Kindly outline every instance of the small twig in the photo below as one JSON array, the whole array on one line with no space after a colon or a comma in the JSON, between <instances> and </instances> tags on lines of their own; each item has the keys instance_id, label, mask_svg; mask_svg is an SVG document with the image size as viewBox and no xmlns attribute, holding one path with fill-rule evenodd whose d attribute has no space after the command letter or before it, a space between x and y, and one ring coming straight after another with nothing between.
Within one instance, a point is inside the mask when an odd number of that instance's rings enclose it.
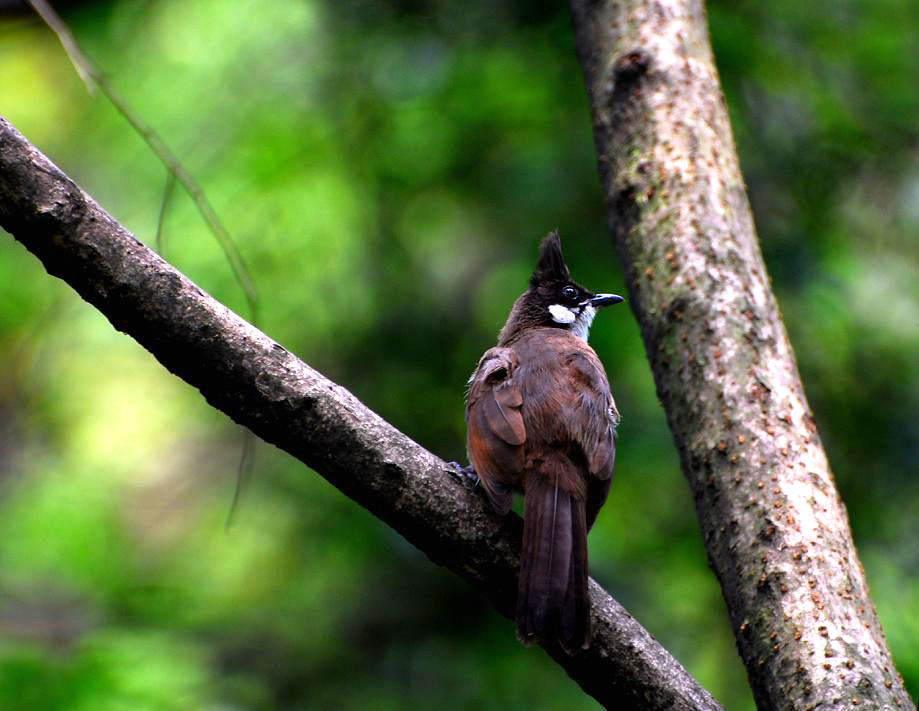
<instances>
[{"instance_id":1,"label":"small twig","mask_svg":"<svg viewBox=\"0 0 919 711\"><path fill-rule=\"evenodd\" d=\"M176 182L175 174L171 171L167 171L167 176L157 222L156 236L155 241L157 254L163 255L162 241L163 229L166 215L173 195Z\"/></svg>"},{"instance_id":2,"label":"small twig","mask_svg":"<svg viewBox=\"0 0 919 711\"><path fill-rule=\"evenodd\" d=\"M29 4L57 36L68 56L92 95L95 86L145 141L170 172L189 194L202 217L224 253L232 271L244 293L250 312L250 321L258 324L258 294L253 280L238 248L207 199L202 189L157 133L138 116L117 92L105 76L82 51L66 24L45 0L28 0Z\"/></svg>"},{"instance_id":3,"label":"small twig","mask_svg":"<svg viewBox=\"0 0 919 711\"><path fill-rule=\"evenodd\" d=\"M255 444L255 436L249 428L244 428L243 435L242 448L238 464L236 482L233 496L228 514L225 523L225 529L229 529L232 525L233 521L243 490L250 480L253 467Z\"/></svg>"},{"instance_id":4,"label":"small twig","mask_svg":"<svg viewBox=\"0 0 919 711\"><path fill-rule=\"evenodd\" d=\"M67 26L50 5L44 0L27 0L34 10L57 36L74 67L78 75L85 85L89 94L94 97L98 86L97 72L94 66L84 54Z\"/></svg>"}]
</instances>

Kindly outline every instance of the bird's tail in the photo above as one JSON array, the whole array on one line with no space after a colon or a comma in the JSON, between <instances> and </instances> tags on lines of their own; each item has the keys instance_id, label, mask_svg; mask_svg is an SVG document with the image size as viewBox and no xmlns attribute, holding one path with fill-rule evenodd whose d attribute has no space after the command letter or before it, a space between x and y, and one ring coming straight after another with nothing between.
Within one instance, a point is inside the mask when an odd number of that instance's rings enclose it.
<instances>
[{"instance_id":1,"label":"bird's tail","mask_svg":"<svg viewBox=\"0 0 919 711\"><path fill-rule=\"evenodd\" d=\"M518 637L525 645L540 640L558 640L564 649L569 652L589 646L590 632L588 581L587 532L584 495L571 483L583 484L580 475L566 456L560 455L556 461L544 462L538 469L527 474L524 486L524 530L516 616Z\"/></svg>"}]
</instances>

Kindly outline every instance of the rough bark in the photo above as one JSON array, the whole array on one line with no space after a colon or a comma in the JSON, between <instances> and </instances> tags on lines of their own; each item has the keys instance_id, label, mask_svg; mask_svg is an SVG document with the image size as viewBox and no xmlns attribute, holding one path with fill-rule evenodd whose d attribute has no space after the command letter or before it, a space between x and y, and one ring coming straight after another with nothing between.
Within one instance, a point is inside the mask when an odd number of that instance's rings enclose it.
<instances>
[{"instance_id":1,"label":"rough bark","mask_svg":"<svg viewBox=\"0 0 919 711\"><path fill-rule=\"evenodd\" d=\"M892 661L849 530L846 510L839 496L802 387L795 360L763 265L710 46L702 0L572 0L578 52L589 90L601 177L606 190L611 231L627 274L632 306L638 319L658 390L693 493L711 565L718 576L758 706L763 709L907 708L912 706Z\"/></svg>"},{"instance_id":2,"label":"rough bark","mask_svg":"<svg viewBox=\"0 0 919 711\"><path fill-rule=\"evenodd\" d=\"M489 512L483 500L452 478L444 462L381 419L346 390L327 379L218 302L133 237L0 116L0 224L42 261L49 273L65 281L107 317L115 328L132 336L174 374L200 390L209 403L265 440L295 456L405 537L436 562L454 571L491 599L500 612L513 620L522 521L516 516L499 517ZM576 682L608 709L721 709L717 702L607 593L591 580L593 643L590 649L570 656L551 644L544 648Z\"/></svg>"}]
</instances>

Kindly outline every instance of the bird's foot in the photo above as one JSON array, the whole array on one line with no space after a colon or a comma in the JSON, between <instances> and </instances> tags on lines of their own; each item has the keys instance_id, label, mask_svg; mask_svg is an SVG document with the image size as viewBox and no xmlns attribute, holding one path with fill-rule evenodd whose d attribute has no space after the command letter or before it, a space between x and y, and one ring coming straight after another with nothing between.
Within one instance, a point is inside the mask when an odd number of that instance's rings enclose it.
<instances>
[{"instance_id":1,"label":"bird's foot","mask_svg":"<svg viewBox=\"0 0 919 711\"><path fill-rule=\"evenodd\" d=\"M464 467L458 462L452 461L447 463L449 473L455 477L458 481L471 490L476 490L480 483L480 479L474 469L471 465Z\"/></svg>"}]
</instances>

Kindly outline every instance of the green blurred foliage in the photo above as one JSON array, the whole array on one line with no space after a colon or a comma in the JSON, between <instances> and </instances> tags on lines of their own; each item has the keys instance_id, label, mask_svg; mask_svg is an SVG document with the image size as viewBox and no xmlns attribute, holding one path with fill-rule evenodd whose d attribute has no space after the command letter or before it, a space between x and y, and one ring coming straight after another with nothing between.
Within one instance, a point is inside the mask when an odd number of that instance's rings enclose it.
<instances>
[{"instance_id":1,"label":"green blurred foliage","mask_svg":"<svg viewBox=\"0 0 919 711\"><path fill-rule=\"evenodd\" d=\"M195 175L239 244L261 290L261 328L447 460L463 458L462 394L465 379L527 281L540 236L559 226L575 276L599 290L625 289L606 231L586 100L565 7L512 0L354 2L123 0L68 4L64 19L137 113L155 127ZM597 708L541 651L520 648L511 629L485 602L294 460L262 444L232 526L225 530L242 444L241 431L42 269L17 243L0 239L0 660L0 709ZM710 4L712 37L766 258L896 662L914 696L919 692L919 436L919 123L919 5L895 0L760 3L719 0ZM632 316L619 309L601 316L592 333L623 412L617 479L591 538L592 573L730 709L753 708L744 677ZM137 236L152 245L165 178L164 168L104 99L88 96L53 35L27 13L0 14L0 111ZM187 196L177 193L167 217L163 255L223 302L245 314L243 293Z\"/></svg>"}]
</instances>

